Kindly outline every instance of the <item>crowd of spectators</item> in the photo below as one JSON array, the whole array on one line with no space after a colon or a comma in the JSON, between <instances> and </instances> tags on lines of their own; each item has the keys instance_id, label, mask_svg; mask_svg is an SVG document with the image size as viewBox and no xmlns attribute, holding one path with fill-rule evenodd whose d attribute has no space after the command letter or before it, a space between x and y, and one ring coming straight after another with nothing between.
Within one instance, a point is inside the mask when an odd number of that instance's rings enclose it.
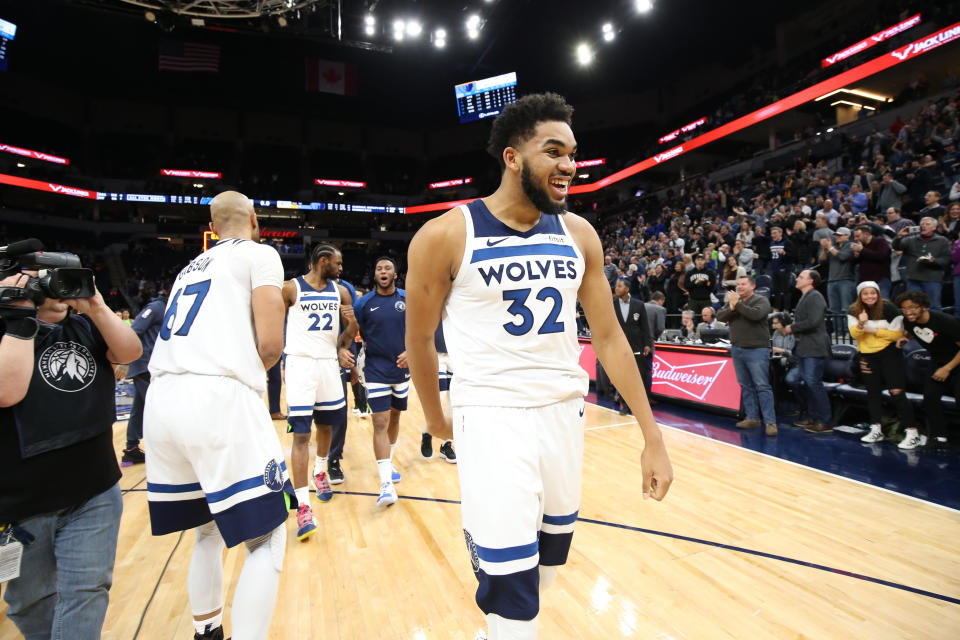
<instances>
[{"instance_id":1,"label":"crowd of spectators","mask_svg":"<svg viewBox=\"0 0 960 640\"><path fill-rule=\"evenodd\" d=\"M887 299L909 288L924 291L931 299L934 311L952 305L954 314L960 314L960 179L960 153L956 150L960 132L960 93L926 103L912 119L896 119L888 129L876 129L862 139L844 138L839 156L815 161L802 154L784 169L715 184L707 178L692 179L666 192L666 197L641 199L633 209L600 222L600 234L608 257L606 273L612 285L619 276L629 278L632 296L648 301L657 290L665 295L669 327L679 327L683 309L699 313L706 303L716 308L741 274L757 276L759 293L769 298L775 311L789 311L800 296L794 285L797 273L810 266L821 271L831 312L837 316L836 334L845 332L845 317L859 281L876 280Z\"/></svg>"}]
</instances>

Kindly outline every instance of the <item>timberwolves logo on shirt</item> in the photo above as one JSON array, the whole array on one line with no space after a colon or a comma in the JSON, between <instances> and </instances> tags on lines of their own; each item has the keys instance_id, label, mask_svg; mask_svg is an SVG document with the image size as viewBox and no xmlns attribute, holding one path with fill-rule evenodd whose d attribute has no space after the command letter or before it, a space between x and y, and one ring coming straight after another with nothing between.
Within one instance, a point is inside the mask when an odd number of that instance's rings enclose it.
<instances>
[{"instance_id":1,"label":"timberwolves logo on shirt","mask_svg":"<svg viewBox=\"0 0 960 640\"><path fill-rule=\"evenodd\" d=\"M56 390L67 392L74 392L82 390L89 386L95 378L97 371L96 361L89 350L83 345L72 342L57 342L43 351L38 360L38 368L44 381Z\"/></svg>"},{"instance_id":2,"label":"timberwolves logo on shirt","mask_svg":"<svg viewBox=\"0 0 960 640\"><path fill-rule=\"evenodd\" d=\"M275 460L270 460L266 466L263 475L263 479L265 486L273 492L281 491L283 487L283 482L281 470L279 466Z\"/></svg>"},{"instance_id":3,"label":"timberwolves logo on shirt","mask_svg":"<svg viewBox=\"0 0 960 640\"><path fill-rule=\"evenodd\" d=\"M464 533L467 549L470 556L474 572L479 572L480 568L478 553L476 545L470 533L464 528Z\"/></svg>"},{"instance_id":4,"label":"timberwolves logo on shirt","mask_svg":"<svg viewBox=\"0 0 960 640\"><path fill-rule=\"evenodd\" d=\"M399 300L395 302L395 310L400 312L404 312L405 310L405 303L403 300Z\"/></svg>"}]
</instances>

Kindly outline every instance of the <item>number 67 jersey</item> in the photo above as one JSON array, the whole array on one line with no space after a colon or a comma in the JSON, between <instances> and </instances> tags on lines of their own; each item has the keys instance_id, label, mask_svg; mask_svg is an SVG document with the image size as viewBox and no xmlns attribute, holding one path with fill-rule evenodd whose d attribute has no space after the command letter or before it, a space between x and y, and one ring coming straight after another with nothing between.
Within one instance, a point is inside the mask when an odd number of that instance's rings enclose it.
<instances>
[{"instance_id":1,"label":"number 67 jersey","mask_svg":"<svg viewBox=\"0 0 960 640\"><path fill-rule=\"evenodd\" d=\"M580 349L576 329L576 301L585 266L584 258L560 215L542 214L536 226L525 232L514 230L495 218L479 198L460 209L465 218L466 235L464 255L443 309L443 327L452 368L456 373L451 383L451 404L456 407L476 405L531 408L582 397L587 393L589 378L579 364Z\"/></svg>"},{"instance_id":2,"label":"number 67 jersey","mask_svg":"<svg viewBox=\"0 0 960 640\"><path fill-rule=\"evenodd\" d=\"M232 377L262 394L265 390L265 371L257 350L252 308L252 291L261 286L283 287L283 268L279 254L270 246L257 244L250 240L230 238L223 240L191 261L178 275L173 283L162 326L148 366L152 378L166 374L189 374Z\"/></svg>"}]
</instances>

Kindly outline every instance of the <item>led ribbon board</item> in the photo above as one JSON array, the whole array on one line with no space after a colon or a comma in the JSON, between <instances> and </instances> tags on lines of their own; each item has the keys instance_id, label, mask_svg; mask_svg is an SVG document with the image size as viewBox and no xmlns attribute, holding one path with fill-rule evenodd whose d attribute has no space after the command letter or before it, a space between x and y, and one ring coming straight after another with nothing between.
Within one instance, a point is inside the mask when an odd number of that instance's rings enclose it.
<instances>
[{"instance_id":1,"label":"led ribbon board","mask_svg":"<svg viewBox=\"0 0 960 640\"><path fill-rule=\"evenodd\" d=\"M842 61L890 38L921 23L921 14L917 14L909 18L869 37L834 54L822 60L822 67L825 68Z\"/></svg>"}]
</instances>

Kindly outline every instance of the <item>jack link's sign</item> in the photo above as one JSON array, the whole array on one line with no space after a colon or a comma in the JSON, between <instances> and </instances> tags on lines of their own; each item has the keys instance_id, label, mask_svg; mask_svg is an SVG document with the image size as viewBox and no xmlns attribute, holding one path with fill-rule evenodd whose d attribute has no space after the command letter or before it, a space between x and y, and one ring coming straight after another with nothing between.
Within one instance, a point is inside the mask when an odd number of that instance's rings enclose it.
<instances>
[{"instance_id":1,"label":"jack link's sign","mask_svg":"<svg viewBox=\"0 0 960 640\"><path fill-rule=\"evenodd\" d=\"M834 54L822 60L822 67L825 68L837 63L858 53L874 46L900 33L921 23L921 14L917 14L909 18L869 37Z\"/></svg>"},{"instance_id":2,"label":"jack link's sign","mask_svg":"<svg viewBox=\"0 0 960 640\"><path fill-rule=\"evenodd\" d=\"M657 348L652 363L652 393L687 401L704 404L737 412L740 408L741 389L737 381L732 359L729 354L721 352L714 353L675 351L668 348Z\"/></svg>"}]
</instances>

